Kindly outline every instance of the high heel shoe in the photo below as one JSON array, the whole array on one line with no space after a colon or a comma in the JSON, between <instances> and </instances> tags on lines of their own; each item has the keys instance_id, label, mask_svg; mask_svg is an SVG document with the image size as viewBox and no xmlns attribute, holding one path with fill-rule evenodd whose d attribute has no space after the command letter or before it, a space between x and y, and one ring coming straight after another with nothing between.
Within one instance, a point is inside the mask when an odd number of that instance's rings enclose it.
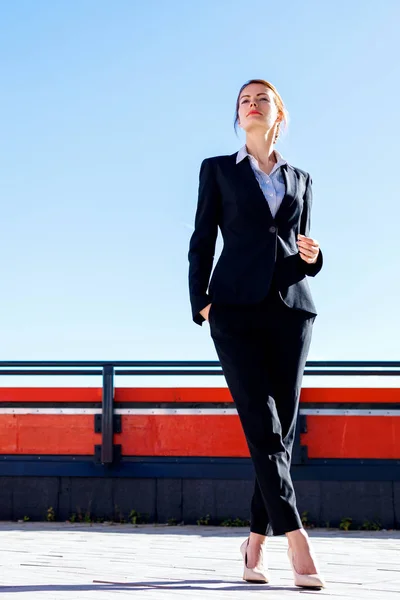
<instances>
[{"instance_id":1,"label":"high heel shoe","mask_svg":"<svg viewBox=\"0 0 400 600\"><path fill-rule=\"evenodd\" d=\"M249 541L249 537L240 545L240 551L242 555L244 562L244 569L243 578L245 581L257 583L269 583L269 575L268 571L264 566L261 568L256 567L252 568L247 567L247 548ZM264 564L264 549L261 545L262 559Z\"/></svg>"},{"instance_id":2,"label":"high heel shoe","mask_svg":"<svg viewBox=\"0 0 400 600\"><path fill-rule=\"evenodd\" d=\"M296 586L303 587L315 587L322 588L327 587L323 577L319 573L313 574L301 574L297 572L294 566L293 559L293 552L291 546L288 549L288 555L294 576L294 582Z\"/></svg>"}]
</instances>

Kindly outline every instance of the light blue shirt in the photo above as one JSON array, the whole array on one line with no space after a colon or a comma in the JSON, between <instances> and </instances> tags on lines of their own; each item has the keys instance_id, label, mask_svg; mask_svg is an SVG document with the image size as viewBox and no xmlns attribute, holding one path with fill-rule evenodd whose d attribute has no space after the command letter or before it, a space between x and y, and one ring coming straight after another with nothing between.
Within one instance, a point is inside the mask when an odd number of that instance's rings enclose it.
<instances>
[{"instance_id":1,"label":"light blue shirt","mask_svg":"<svg viewBox=\"0 0 400 600\"><path fill-rule=\"evenodd\" d=\"M275 217L286 191L285 186L285 182L280 167L285 164L291 167L277 150L274 150L277 160L270 174L268 175L260 169L257 159L248 153L246 145L245 145L237 152L236 165L248 155L250 163L256 178L265 197L268 202L273 217Z\"/></svg>"}]
</instances>

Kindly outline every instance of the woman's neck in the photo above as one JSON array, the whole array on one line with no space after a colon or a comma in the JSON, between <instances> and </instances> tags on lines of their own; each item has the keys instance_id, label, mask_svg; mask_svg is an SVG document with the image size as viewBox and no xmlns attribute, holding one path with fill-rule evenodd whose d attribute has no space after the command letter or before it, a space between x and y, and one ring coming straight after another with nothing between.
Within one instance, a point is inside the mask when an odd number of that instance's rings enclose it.
<instances>
[{"instance_id":1,"label":"woman's neck","mask_svg":"<svg viewBox=\"0 0 400 600\"><path fill-rule=\"evenodd\" d=\"M248 153L252 155L260 163L264 164L264 165L277 163L277 160L274 151L274 145L269 131L268 135L262 134L255 135L247 134L246 139L246 145Z\"/></svg>"}]
</instances>

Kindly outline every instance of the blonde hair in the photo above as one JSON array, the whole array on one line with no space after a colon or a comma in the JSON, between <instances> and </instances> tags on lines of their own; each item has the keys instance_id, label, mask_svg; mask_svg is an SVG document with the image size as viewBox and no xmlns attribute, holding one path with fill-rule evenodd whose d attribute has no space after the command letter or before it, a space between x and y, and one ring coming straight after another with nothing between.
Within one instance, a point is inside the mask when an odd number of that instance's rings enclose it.
<instances>
[{"instance_id":1,"label":"blonde hair","mask_svg":"<svg viewBox=\"0 0 400 600\"><path fill-rule=\"evenodd\" d=\"M274 144L278 140L280 133L280 127L282 122L284 122L286 131L288 125L289 117L288 112L280 95L274 85L267 81L262 79L252 79L243 84L239 91L236 102L235 118L234 123L234 127L237 134L237 126L239 118L239 104L240 96L245 87L253 83L258 83L263 85L270 89L273 92L274 96L275 103L278 109L283 115L282 121L278 122L275 133Z\"/></svg>"}]
</instances>

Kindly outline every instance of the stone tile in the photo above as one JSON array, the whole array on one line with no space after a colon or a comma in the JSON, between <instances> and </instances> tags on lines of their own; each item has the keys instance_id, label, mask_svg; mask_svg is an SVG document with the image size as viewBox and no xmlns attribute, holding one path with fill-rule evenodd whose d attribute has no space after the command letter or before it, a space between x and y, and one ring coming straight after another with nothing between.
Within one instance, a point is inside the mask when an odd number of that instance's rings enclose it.
<instances>
[{"instance_id":1,"label":"stone tile","mask_svg":"<svg viewBox=\"0 0 400 600\"><path fill-rule=\"evenodd\" d=\"M13 502L12 501L12 493L14 477L0 477L0 521L5 520L10 520L13 518L12 509Z\"/></svg>"},{"instance_id":2,"label":"stone tile","mask_svg":"<svg viewBox=\"0 0 400 600\"><path fill-rule=\"evenodd\" d=\"M156 480L144 478L131 479L123 478L115 478L113 481L113 511L118 506L118 512L120 512L127 518L132 510L134 510L147 518L150 522L154 522L156 518Z\"/></svg>"},{"instance_id":3,"label":"stone tile","mask_svg":"<svg viewBox=\"0 0 400 600\"><path fill-rule=\"evenodd\" d=\"M26 516L33 520L37 520L41 521L46 519L49 509L52 508L57 519L58 501L58 493L59 479L52 477L43 477L39 479L30 477L13 477L12 485L13 503L13 520L22 519Z\"/></svg>"},{"instance_id":4,"label":"stone tile","mask_svg":"<svg viewBox=\"0 0 400 600\"><path fill-rule=\"evenodd\" d=\"M394 506L394 519L395 523L394 525L395 527L400 529L400 481L395 481L393 482Z\"/></svg>"},{"instance_id":5,"label":"stone tile","mask_svg":"<svg viewBox=\"0 0 400 600\"><path fill-rule=\"evenodd\" d=\"M236 480L213 480L215 490L216 506L216 518L220 520L225 519L232 519L239 518L243 520L250 520L250 510L251 500L253 493L254 485L254 481Z\"/></svg>"},{"instance_id":6,"label":"stone tile","mask_svg":"<svg viewBox=\"0 0 400 600\"><path fill-rule=\"evenodd\" d=\"M384 528L394 528L393 493L392 482L374 481L341 481L337 482L327 481L321 481L321 512L320 517L321 523L330 520L330 526L338 527L342 518L352 517L354 527L361 526L366 520L373 521L379 521Z\"/></svg>"},{"instance_id":7,"label":"stone tile","mask_svg":"<svg viewBox=\"0 0 400 600\"><path fill-rule=\"evenodd\" d=\"M293 482L295 490L297 507L301 517L303 512L307 511L307 516L308 522L318 526L325 527L326 523L321 521L321 488L320 481L308 481L298 480Z\"/></svg>"},{"instance_id":8,"label":"stone tile","mask_svg":"<svg viewBox=\"0 0 400 600\"><path fill-rule=\"evenodd\" d=\"M182 517L185 524L195 523L199 518L203 518L210 514L210 519L215 520L217 517L217 513L215 497L215 480L199 479L183 480L182 493Z\"/></svg>"},{"instance_id":9,"label":"stone tile","mask_svg":"<svg viewBox=\"0 0 400 600\"><path fill-rule=\"evenodd\" d=\"M58 508L58 512L57 514L58 520L63 521L68 520L73 512L76 512L76 508L71 509L71 477L64 476L59 478L59 489Z\"/></svg>"},{"instance_id":10,"label":"stone tile","mask_svg":"<svg viewBox=\"0 0 400 600\"><path fill-rule=\"evenodd\" d=\"M114 514L114 509L112 497L112 480L105 478L81 478L75 477L70 479L70 482L65 484L62 489L65 494L69 494L70 498L69 503L70 515L75 514L80 514L84 517L87 513L94 518L111 518Z\"/></svg>"},{"instance_id":11,"label":"stone tile","mask_svg":"<svg viewBox=\"0 0 400 600\"><path fill-rule=\"evenodd\" d=\"M182 479L164 478L159 478L156 482L157 510L157 523L167 523L169 519L175 519L178 524L182 521Z\"/></svg>"}]
</instances>

